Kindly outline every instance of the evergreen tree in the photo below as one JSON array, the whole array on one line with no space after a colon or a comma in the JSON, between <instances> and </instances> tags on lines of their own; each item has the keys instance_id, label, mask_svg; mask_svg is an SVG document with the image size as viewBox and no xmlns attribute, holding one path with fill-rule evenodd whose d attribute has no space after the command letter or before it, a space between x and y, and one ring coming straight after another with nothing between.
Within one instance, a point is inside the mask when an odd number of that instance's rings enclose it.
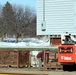
<instances>
[{"instance_id":1,"label":"evergreen tree","mask_svg":"<svg viewBox=\"0 0 76 75\"><path fill-rule=\"evenodd\" d=\"M3 16L2 14L3 18L5 27L7 33L5 34L10 35L12 34L12 36L14 32L11 31L13 31L15 27L14 26L15 18L15 14L12 8L12 6L8 1L3 8L3 13L2 11Z\"/></svg>"}]
</instances>

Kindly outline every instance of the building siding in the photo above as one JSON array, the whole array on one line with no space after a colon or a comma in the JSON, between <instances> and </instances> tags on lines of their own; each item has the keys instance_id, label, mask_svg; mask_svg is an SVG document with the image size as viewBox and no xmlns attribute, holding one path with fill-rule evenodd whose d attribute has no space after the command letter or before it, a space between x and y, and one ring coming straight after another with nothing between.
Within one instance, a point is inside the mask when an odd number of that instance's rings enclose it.
<instances>
[{"instance_id":1,"label":"building siding","mask_svg":"<svg viewBox=\"0 0 76 75\"><path fill-rule=\"evenodd\" d=\"M46 26L46 30L44 31L40 30L43 28L41 28L41 24L43 21L43 0L37 0L37 35L59 35L64 32L75 33L75 27L76 29L75 24L75 0L45 0L45 18Z\"/></svg>"}]
</instances>

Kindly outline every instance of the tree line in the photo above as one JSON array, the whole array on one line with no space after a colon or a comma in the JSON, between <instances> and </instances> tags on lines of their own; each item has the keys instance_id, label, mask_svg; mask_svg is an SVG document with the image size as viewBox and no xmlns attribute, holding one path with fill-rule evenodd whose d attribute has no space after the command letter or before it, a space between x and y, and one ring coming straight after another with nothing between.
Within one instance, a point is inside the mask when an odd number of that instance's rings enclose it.
<instances>
[{"instance_id":1,"label":"tree line","mask_svg":"<svg viewBox=\"0 0 76 75\"><path fill-rule=\"evenodd\" d=\"M2 39L3 41L3 38L8 37L16 37L16 39L20 38L29 37L35 37L36 35L36 13L34 9L28 6L24 7L23 7L19 5L13 5L8 2L4 5L5 6L0 7L0 12L1 10L0 15L0 36Z\"/></svg>"}]
</instances>

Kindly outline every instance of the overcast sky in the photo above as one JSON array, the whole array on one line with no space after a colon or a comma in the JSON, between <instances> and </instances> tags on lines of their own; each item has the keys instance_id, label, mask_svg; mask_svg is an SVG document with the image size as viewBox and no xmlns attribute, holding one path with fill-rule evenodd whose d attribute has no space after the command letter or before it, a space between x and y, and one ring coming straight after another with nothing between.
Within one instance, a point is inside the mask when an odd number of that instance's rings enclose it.
<instances>
[{"instance_id":1,"label":"overcast sky","mask_svg":"<svg viewBox=\"0 0 76 75\"><path fill-rule=\"evenodd\" d=\"M36 9L36 0L0 0L0 4L3 5L8 1L9 3L19 5L25 6L29 6L35 9Z\"/></svg>"}]
</instances>

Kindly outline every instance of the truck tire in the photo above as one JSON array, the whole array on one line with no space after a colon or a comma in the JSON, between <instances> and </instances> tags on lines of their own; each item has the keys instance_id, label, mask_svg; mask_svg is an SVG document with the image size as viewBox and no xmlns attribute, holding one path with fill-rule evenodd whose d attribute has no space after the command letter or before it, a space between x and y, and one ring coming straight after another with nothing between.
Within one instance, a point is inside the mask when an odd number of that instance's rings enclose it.
<instances>
[{"instance_id":1,"label":"truck tire","mask_svg":"<svg viewBox=\"0 0 76 75\"><path fill-rule=\"evenodd\" d=\"M63 71L72 71L76 70L76 66L74 64L72 65L63 65Z\"/></svg>"},{"instance_id":2,"label":"truck tire","mask_svg":"<svg viewBox=\"0 0 76 75\"><path fill-rule=\"evenodd\" d=\"M70 65L63 65L63 71L70 71Z\"/></svg>"},{"instance_id":3,"label":"truck tire","mask_svg":"<svg viewBox=\"0 0 76 75\"><path fill-rule=\"evenodd\" d=\"M67 71L67 65L63 65L63 71Z\"/></svg>"}]
</instances>

